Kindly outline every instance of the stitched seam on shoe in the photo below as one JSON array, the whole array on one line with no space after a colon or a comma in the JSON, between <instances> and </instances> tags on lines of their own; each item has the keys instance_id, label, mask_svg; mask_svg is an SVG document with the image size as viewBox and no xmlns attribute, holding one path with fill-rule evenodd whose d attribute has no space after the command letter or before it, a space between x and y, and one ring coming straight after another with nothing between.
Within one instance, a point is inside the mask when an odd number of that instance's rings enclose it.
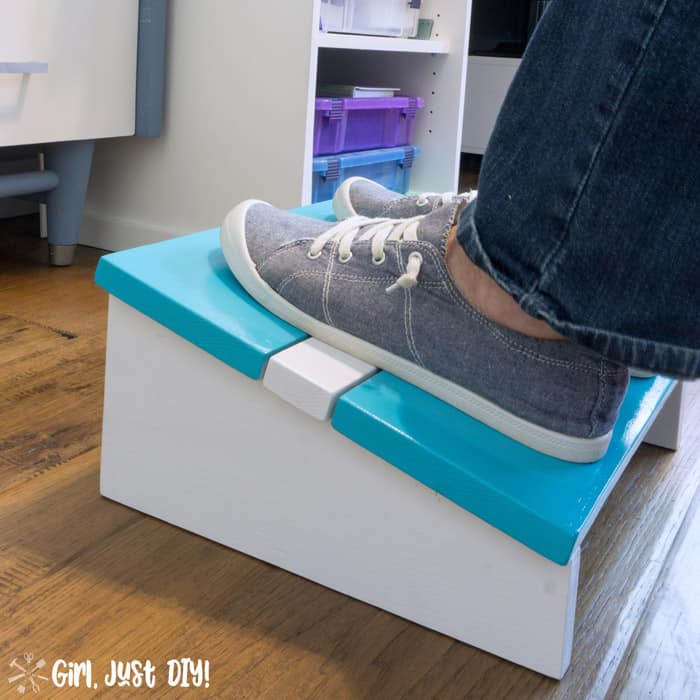
<instances>
[{"instance_id":1,"label":"stitched seam on shoe","mask_svg":"<svg viewBox=\"0 0 700 700\"><path fill-rule=\"evenodd\" d=\"M396 200L393 200L389 202L380 210L379 216L376 218L385 218L387 213L389 212L389 210Z\"/></svg>"},{"instance_id":2,"label":"stitched seam on shoe","mask_svg":"<svg viewBox=\"0 0 700 700\"><path fill-rule=\"evenodd\" d=\"M379 216L376 218L393 218L389 214L391 209L396 205L405 200L399 199L395 199L388 202L383 208L380 212Z\"/></svg>"},{"instance_id":3,"label":"stitched seam on shoe","mask_svg":"<svg viewBox=\"0 0 700 700\"><path fill-rule=\"evenodd\" d=\"M433 244L421 240L410 242L429 254L443 283L428 283L421 282L420 286L424 288L445 289L462 310L479 323L497 340L508 347L536 361L552 366L574 369L587 373L609 376L618 374L618 370L604 370L601 366L598 370L572 362L547 358L532 351L503 336L497 329L493 327L492 322L470 306L454 287L451 279L444 268L443 262L436 254ZM329 267L332 272L336 243L329 257L329 264L324 272L307 271L294 273L283 280L277 288L277 292L281 294L286 286L295 279L307 277L325 277L324 285L323 308L325 320L329 325L333 325L328 312L327 285L329 287ZM379 277L337 273L333 276L346 281L365 281L382 283L393 281L391 277ZM275 252L275 254L288 251L294 247L302 244L304 240L296 240ZM415 357L415 344L413 348L407 332L407 342L412 354ZM399 246L394 246L398 258ZM419 355L415 360L422 365Z\"/></svg>"},{"instance_id":4,"label":"stitched seam on shoe","mask_svg":"<svg viewBox=\"0 0 700 700\"><path fill-rule=\"evenodd\" d=\"M566 368L579 369L593 374L596 371L588 368L578 366L572 363L566 363L562 361L554 361L532 353L526 349L517 346L513 346L508 340L500 337L487 326L487 330L505 345L532 358L533 359L554 366L558 366ZM291 274L285 278L277 288L277 293L281 295L288 284L297 279L313 277L327 279L327 272L313 271L304 271ZM334 277L340 279L344 279L348 281L375 281L388 282L393 281L393 278L380 279L376 278L348 277L340 276L336 274ZM476 320L484 326L483 322L468 307L461 307L465 311ZM406 331L407 344L413 355L410 337ZM604 371L597 371L598 374L613 374L616 372ZM444 289L444 284L439 285L433 284L434 287L438 285L440 289ZM462 302L458 297L455 301ZM421 283L423 287L428 286Z\"/></svg>"},{"instance_id":5,"label":"stitched seam on shoe","mask_svg":"<svg viewBox=\"0 0 700 700\"><path fill-rule=\"evenodd\" d=\"M293 281L300 278L313 278L311 277L325 278L325 271L299 271L291 274L283 279L277 287L276 289L277 293L281 295L286 286Z\"/></svg>"},{"instance_id":6,"label":"stitched seam on shoe","mask_svg":"<svg viewBox=\"0 0 700 700\"><path fill-rule=\"evenodd\" d=\"M409 340L409 348L416 361L420 366L425 368L425 364L418 350L413 331L412 304L412 298L413 294L411 289L405 291L406 303L405 301L406 310L407 336Z\"/></svg>"},{"instance_id":7,"label":"stitched seam on shoe","mask_svg":"<svg viewBox=\"0 0 700 700\"><path fill-rule=\"evenodd\" d=\"M404 293L403 306L403 315L404 339L409 353L413 358L413 360L417 362L416 358L411 345L411 341L409 335L409 331L407 315L406 294L405 290L398 290ZM396 244L389 246L389 252L395 254L396 258L397 269L401 275L405 270L402 259L399 245ZM396 282L395 278L392 282Z\"/></svg>"},{"instance_id":8,"label":"stitched seam on shoe","mask_svg":"<svg viewBox=\"0 0 700 700\"><path fill-rule=\"evenodd\" d=\"M364 276L348 274L340 274L336 272L333 274L333 278L338 280L349 281L375 282L379 284L386 284L395 281L394 278L388 276L384 277L380 277ZM277 293L280 295L288 283L300 278L310 278L314 277L325 278L326 271L312 271L306 270L293 273L284 278L276 288Z\"/></svg>"},{"instance_id":9,"label":"stitched seam on shoe","mask_svg":"<svg viewBox=\"0 0 700 700\"><path fill-rule=\"evenodd\" d=\"M458 214L460 213L463 207L463 200L459 199L453 199L449 205L445 205L451 207L449 214L448 222L440 236L440 244L439 249L443 262L447 253L447 240L450 230L454 224Z\"/></svg>"},{"instance_id":10,"label":"stitched seam on shoe","mask_svg":"<svg viewBox=\"0 0 700 700\"><path fill-rule=\"evenodd\" d=\"M404 297L404 330L408 348L415 362L421 367L425 367L416 345L412 327L412 297L410 289L402 290ZM401 253L400 246L396 245L395 248L399 265L399 271L402 275L406 270Z\"/></svg>"},{"instance_id":11,"label":"stitched seam on shoe","mask_svg":"<svg viewBox=\"0 0 700 700\"><path fill-rule=\"evenodd\" d=\"M307 239L297 239L282 246L269 255L260 265L256 265L258 271L261 275L268 264L282 254L288 252L296 247L299 247L303 244L313 241L312 237Z\"/></svg>"},{"instance_id":12,"label":"stitched seam on shoe","mask_svg":"<svg viewBox=\"0 0 700 700\"><path fill-rule=\"evenodd\" d=\"M590 420L590 431L588 437L593 437L597 431L598 425L597 417L599 408L602 406L607 392L607 384L603 368L602 361L599 366L598 379L598 391L596 399L591 411Z\"/></svg>"},{"instance_id":13,"label":"stitched seam on shoe","mask_svg":"<svg viewBox=\"0 0 700 700\"><path fill-rule=\"evenodd\" d=\"M433 244L420 240L411 242L412 245L417 245L428 252L433 260L438 273L443 280L445 289L460 308L481 325L497 340L504 345L521 354L546 365L577 370L589 374L598 374L602 371L606 375L616 374L618 370L602 370L572 362L548 358L520 345L516 342L506 337L494 327L493 323L468 304L456 289L444 266L443 262L436 254Z\"/></svg>"},{"instance_id":14,"label":"stitched seam on shoe","mask_svg":"<svg viewBox=\"0 0 700 700\"><path fill-rule=\"evenodd\" d=\"M375 281L381 284L396 281L392 276L380 276L362 275L350 273L341 273L335 272L333 275L334 279L338 279L346 281Z\"/></svg>"},{"instance_id":15,"label":"stitched seam on shoe","mask_svg":"<svg viewBox=\"0 0 700 700\"><path fill-rule=\"evenodd\" d=\"M322 307L325 319L327 324L334 327L330 313L329 304L329 298L332 273L337 251L339 244L337 243L333 243L330 251L328 264L326 270L323 288Z\"/></svg>"}]
</instances>

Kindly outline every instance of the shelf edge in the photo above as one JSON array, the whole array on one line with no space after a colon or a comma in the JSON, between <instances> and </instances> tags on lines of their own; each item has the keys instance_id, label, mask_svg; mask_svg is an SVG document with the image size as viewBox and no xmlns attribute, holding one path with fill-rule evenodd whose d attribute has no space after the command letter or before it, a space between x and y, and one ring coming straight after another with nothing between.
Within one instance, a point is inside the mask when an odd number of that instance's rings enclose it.
<instances>
[{"instance_id":1,"label":"shelf edge","mask_svg":"<svg viewBox=\"0 0 700 700\"><path fill-rule=\"evenodd\" d=\"M355 50L418 53L449 54L449 41L397 38L366 35L337 34L321 32L317 32L315 42L318 48L333 48Z\"/></svg>"}]
</instances>

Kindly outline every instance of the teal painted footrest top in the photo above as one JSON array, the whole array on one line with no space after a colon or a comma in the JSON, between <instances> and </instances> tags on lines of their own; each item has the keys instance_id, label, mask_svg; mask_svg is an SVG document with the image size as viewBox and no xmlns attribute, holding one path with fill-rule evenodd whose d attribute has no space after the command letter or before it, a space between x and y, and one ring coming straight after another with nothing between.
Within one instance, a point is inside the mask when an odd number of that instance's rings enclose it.
<instances>
[{"instance_id":1,"label":"teal painted footrest top","mask_svg":"<svg viewBox=\"0 0 700 700\"><path fill-rule=\"evenodd\" d=\"M265 310L245 292L230 272L219 246L219 228L189 235L104 256L98 263L95 281L108 292L251 378L260 379L270 356L307 337L304 333ZM334 218L331 203L325 202L303 210L317 218Z\"/></svg>"},{"instance_id":2,"label":"teal painted footrest top","mask_svg":"<svg viewBox=\"0 0 700 700\"><path fill-rule=\"evenodd\" d=\"M508 438L419 389L385 372L380 372L341 396L332 419L333 428L445 497L552 561L566 565L579 540L583 537L675 382L664 378L632 379L607 455L598 462L586 465L569 463L543 455ZM247 295L228 269L219 246L218 229L212 230L105 256L99 263L95 280L111 294L247 376L260 380L270 357L308 336L267 311ZM324 219L334 219L329 202L298 210L301 214Z\"/></svg>"},{"instance_id":3,"label":"teal painted footrest top","mask_svg":"<svg viewBox=\"0 0 700 700\"><path fill-rule=\"evenodd\" d=\"M207 231L104 256L98 264L95 281L111 294L251 378L260 380L269 356L308 336L266 311L245 292L230 272L219 246L219 229Z\"/></svg>"},{"instance_id":4,"label":"teal painted footrest top","mask_svg":"<svg viewBox=\"0 0 700 700\"><path fill-rule=\"evenodd\" d=\"M551 560L561 564L567 563L579 539L584 535L639 443L660 404L674 385L672 380L661 378L632 380L608 451L602 459L592 464L577 464L556 459L535 451L505 436L418 388L386 372L380 372L340 398L331 422L337 430L447 498Z\"/></svg>"}]
</instances>

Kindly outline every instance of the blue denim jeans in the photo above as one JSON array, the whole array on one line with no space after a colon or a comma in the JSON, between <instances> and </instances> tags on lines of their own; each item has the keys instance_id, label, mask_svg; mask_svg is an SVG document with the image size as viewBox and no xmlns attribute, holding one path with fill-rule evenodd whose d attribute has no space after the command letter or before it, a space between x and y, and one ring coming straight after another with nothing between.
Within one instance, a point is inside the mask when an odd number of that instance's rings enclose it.
<instances>
[{"instance_id":1,"label":"blue denim jeans","mask_svg":"<svg viewBox=\"0 0 700 700\"><path fill-rule=\"evenodd\" d=\"M555 0L535 33L503 107L482 164L478 200L463 211L457 236L469 257L492 276L530 314L545 320L562 334L614 361L664 374L688 378L700 376L700 1L694 0Z\"/></svg>"}]
</instances>

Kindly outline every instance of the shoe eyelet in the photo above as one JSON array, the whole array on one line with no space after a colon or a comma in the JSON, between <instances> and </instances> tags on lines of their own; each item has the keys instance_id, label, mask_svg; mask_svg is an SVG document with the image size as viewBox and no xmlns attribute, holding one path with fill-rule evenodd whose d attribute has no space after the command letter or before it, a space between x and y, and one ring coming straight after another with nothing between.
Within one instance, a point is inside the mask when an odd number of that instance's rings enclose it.
<instances>
[{"instance_id":1,"label":"shoe eyelet","mask_svg":"<svg viewBox=\"0 0 700 700\"><path fill-rule=\"evenodd\" d=\"M322 250L315 254L311 252L311 250L310 249L307 253L307 258L313 260L315 260L322 256Z\"/></svg>"},{"instance_id":2,"label":"shoe eyelet","mask_svg":"<svg viewBox=\"0 0 700 700\"><path fill-rule=\"evenodd\" d=\"M372 263L377 266L381 265L385 262L386 258L386 254L382 254L381 257L377 257L377 258L373 257L372 259Z\"/></svg>"},{"instance_id":3,"label":"shoe eyelet","mask_svg":"<svg viewBox=\"0 0 700 700\"><path fill-rule=\"evenodd\" d=\"M353 256L352 252L350 252L345 256L341 256L339 255L338 259L340 263L346 263L350 261L350 260Z\"/></svg>"},{"instance_id":4,"label":"shoe eyelet","mask_svg":"<svg viewBox=\"0 0 700 700\"><path fill-rule=\"evenodd\" d=\"M423 261L423 257L421 253L416 251L414 251L409 254L408 259L408 260L415 259L417 259L421 264Z\"/></svg>"}]
</instances>

